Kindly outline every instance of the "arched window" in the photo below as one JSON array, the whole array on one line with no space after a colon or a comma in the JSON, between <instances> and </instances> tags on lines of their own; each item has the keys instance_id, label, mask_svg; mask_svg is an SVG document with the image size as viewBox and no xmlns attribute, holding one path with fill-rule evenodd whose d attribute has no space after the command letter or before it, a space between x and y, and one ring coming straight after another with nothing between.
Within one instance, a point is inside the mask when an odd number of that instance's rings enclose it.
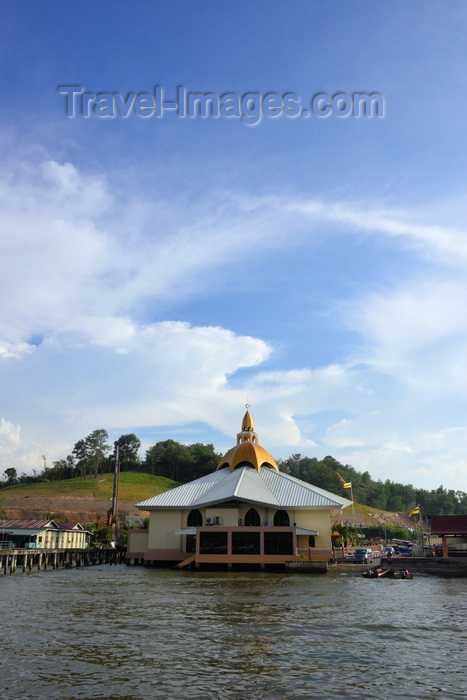
<instances>
[{"instance_id":1,"label":"arched window","mask_svg":"<svg viewBox=\"0 0 467 700\"><path fill-rule=\"evenodd\" d=\"M203 521L202 516L199 510L195 509L196 510L191 510L189 514L188 513L187 523L187 527L196 527L201 526L203 525Z\"/></svg>"},{"instance_id":2,"label":"arched window","mask_svg":"<svg viewBox=\"0 0 467 700\"><path fill-rule=\"evenodd\" d=\"M246 513L245 518L245 526L260 526L261 522L260 517L257 511L256 510L252 508Z\"/></svg>"},{"instance_id":3,"label":"arched window","mask_svg":"<svg viewBox=\"0 0 467 700\"><path fill-rule=\"evenodd\" d=\"M310 535L309 538L309 547L315 547L315 537L314 535Z\"/></svg>"},{"instance_id":4,"label":"arched window","mask_svg":"<svg viewBox=\"0 0 467 700\"><path fill-rule=\"evenodd\" d=\"M277 510L274 516L274 521L273 519L274 526L290 526L290 519L288 513L284 510Z\"/></svg>"}]
</instances>

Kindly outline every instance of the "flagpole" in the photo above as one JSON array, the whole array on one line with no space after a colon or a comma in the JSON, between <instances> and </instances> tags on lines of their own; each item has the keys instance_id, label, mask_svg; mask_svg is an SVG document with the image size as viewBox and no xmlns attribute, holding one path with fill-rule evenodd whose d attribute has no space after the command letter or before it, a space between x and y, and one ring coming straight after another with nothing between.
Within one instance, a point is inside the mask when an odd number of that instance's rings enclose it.
<instances>
[{"instance_id":1,"label":"flagpole","mask_svg":"<svg viewBox=\"0 0 467 700\"><path fill-rule=\"evenodd\" d=\"M418 522L416 526L417 536L417 543L423 547L424 545L423 522L422 524L421 510L419 505L416 505L414 509L410 512L409 517L418 514L419 518ZM418 532L419 529L419 534Z\"/></svg>"},{"instance_id":2,"label":"flagpole","mask_svg":"<svg viewBox=\"0 0 467 700\"><path fill-rule=\"evenodd\" d=\"M421 513L420 506L418 506L419 512L419 521L420 533L422 549L423 549L424 545L424 535L423 531Z\"/></svg>"}]
</instances>

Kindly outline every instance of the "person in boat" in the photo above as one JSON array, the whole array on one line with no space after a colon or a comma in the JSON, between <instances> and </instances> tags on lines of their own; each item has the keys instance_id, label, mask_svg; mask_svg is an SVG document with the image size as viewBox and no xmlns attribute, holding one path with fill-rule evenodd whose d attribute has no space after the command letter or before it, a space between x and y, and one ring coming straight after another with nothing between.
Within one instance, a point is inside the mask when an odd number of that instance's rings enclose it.
<instances>
[{"instance_id":1,"label":"person in boat","mask_svg":"<svg viewBox=\"0 0 467 700\"><path fill-rule=\"evenodd\" d=\"M408 569L407 568L399 570L400 578L407 578L410 573Z\"/></svg>"}]
</instances>

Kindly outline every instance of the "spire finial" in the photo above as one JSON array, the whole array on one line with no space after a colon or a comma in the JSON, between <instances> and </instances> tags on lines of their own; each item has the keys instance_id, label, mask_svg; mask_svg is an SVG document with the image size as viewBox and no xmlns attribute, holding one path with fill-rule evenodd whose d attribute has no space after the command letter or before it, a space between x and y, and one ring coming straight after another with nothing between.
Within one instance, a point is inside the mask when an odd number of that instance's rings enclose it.
<instances>
[{"instance_id":1,"label":"spire finial","mask_svg":"<svg viewBox=\"0 0 467 700\"><path fill-rule=\"evenodd\" d=\"M253 419L249 412L250 405L247 396L246 411L242 423L241 430L237 435L237 445L226 453L219 463L217 469L221 469L228 466L231 472L238 467L250 466L255 468L259 472L262 467L266 466L279 471L276 463L271 455L263 448L258 444L258 436L255 431Z\"/></svg>"}]
</instances>

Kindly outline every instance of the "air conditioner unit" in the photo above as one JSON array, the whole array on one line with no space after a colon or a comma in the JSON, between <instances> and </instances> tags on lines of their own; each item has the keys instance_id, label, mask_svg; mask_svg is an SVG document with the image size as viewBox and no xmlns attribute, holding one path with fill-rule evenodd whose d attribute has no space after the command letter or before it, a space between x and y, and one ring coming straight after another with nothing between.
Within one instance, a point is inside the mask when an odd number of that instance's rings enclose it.
<instances>
[{"instance_id":1,"label":"air conditioner unit","mask_svg":"<svg viewBox=\"0 0 467 700\"><path fill-rule=\"evenodd\" d=\"M213 525L215 521L216 520L212 517L207 517L205 521L206 525Z\"/></svg>"},{"instance_id":2,"label":"air conditioner unit","mask_svg":"<svg viewBox=\"0 0 467 700\"><path fill-rule=\"evenodd\" d=\"M244 520L243 518L239 518L238 521L238 526L243 526L244 524Z\"/></svg>"},{"instance_id":3,"label":"air conditioner unit","mask_svg":"<svg viewBox=\"0 0 467 700\"><path fill-rule=\"evenodd\" d=\"M220 516L216 516L214 519L216 525L221 525L222 523L222 517Z\"/></svg>"},{"instance_id":4,"label":"air conditioner unit","mask_svg":"<svg viewBox=\"0 0 467 700\"><path fill-rule=\"evenodd\" d=\"M263 524L263 526L271 526L271 521L264 521Z\"/></svg>"}]
</instances>

